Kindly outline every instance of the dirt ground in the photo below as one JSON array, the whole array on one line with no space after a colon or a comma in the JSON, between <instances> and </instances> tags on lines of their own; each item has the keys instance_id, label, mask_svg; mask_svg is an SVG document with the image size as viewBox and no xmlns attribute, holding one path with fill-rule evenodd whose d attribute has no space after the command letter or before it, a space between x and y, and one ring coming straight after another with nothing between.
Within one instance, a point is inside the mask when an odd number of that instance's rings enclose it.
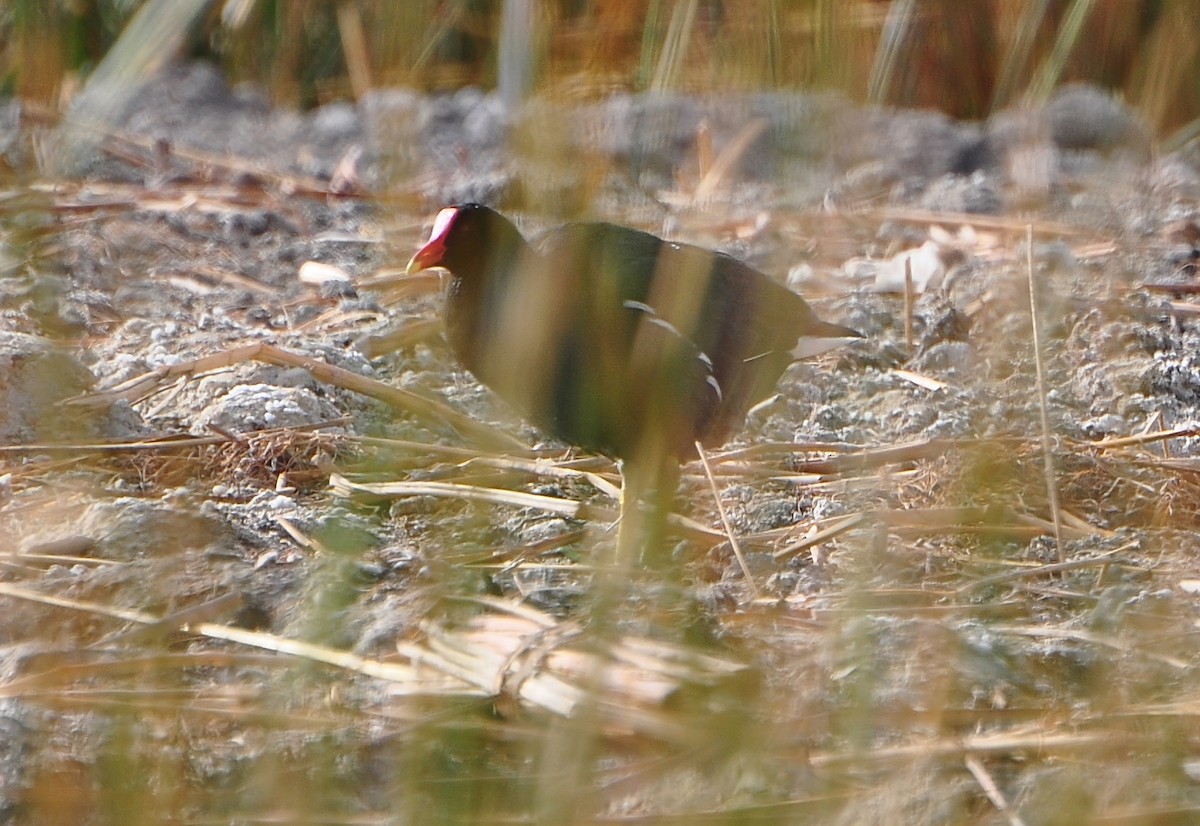
<instances>
[{"instance_id":1,"label":"dirt ground","mask_svg":"<svg viewBox=\"0 0 1200 826\"><path fill-rule=\"evenodd\" d=\"M1159 147L1130 110L1095 87L1065 87L1044 107L961 124L934 112L866 110L829 94L777 93L735 98L617 95L592 102L534 101L515 113L478 89L433 98L398 89L303 114L273 109L254 89L231 89L211 67L196 63L105 98L103 113L51 123L10 100L0 110L0 821L19 823L494 822L1168 823L1200 819L1198 694L1200 347L1194 266L1200 254L1200 153ZM438 282L397 277L440 206L473 199L500 205L530 233L579 216L600 217L733 253L806 294L824 317L863 331L864 341L790 369L778 392L710 463L753 582L736 559L699 462L685 468L671 544L651 565L613 571L616 468L541 437L456 366L437 330ZM904 258L911 258L915 295L904 298Z\"/></svg>"}]
</instances>

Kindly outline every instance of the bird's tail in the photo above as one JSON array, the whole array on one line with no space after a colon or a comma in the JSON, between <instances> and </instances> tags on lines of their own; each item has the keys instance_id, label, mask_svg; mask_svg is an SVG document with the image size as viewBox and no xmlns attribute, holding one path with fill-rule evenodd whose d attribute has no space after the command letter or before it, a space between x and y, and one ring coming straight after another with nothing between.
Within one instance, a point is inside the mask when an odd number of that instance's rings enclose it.
<instances>
[{"instance_id":1,"label":"bird's tail","mask_svg":"<svg viewBox=\"0 0 1200 826\"><path fill-rule=\"evenodd\" d=\"M860 339L864 336L857 331L847 327L819 320L814 318L805 328L804 332L799 338L795 347L790 351L793 358L800 359L814 356L843 346L855 339Z\"/></svg>"}]
</instances>

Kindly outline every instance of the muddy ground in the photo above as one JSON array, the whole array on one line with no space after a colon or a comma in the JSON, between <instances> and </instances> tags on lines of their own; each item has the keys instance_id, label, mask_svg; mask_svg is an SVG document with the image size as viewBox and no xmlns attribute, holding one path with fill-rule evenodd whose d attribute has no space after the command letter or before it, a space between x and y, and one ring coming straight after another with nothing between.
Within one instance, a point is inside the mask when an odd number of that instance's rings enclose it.
<instances>
[{"instance_id":1,"label":"muddy ground","mask_svg":"<svg viewBox=\"0 0 1200 826\"><path fill-rule=\"evenodd\" d=\"M1200 252L1200 153L1161 147L1127 107L1094 87L1065 87L1046 105L961 124L936 113L866 110L830 94L777 93L738 97L618 95L590 102L537 100L515 113L478 89L436 98L396 89L303 114L273 109L254 89L231 89L208 65L177 67L137 90L110 90L58 123L9 101L0 111L0 612L0 818L14 822L205 822L568 822L734 822L818 817L829 822L1165 822L1196 817L1197 528L1200 365L1194 271ZM600 217L734 253L804 293L825 317L860 329L866 340L794 368L733 442L712 458L722 500L743 543L753 586L734 557L699 464L686 467L676 510L699 525L676 533L655 564L611 575L614 467L541 437L455 365L437 329L437 285L394 278L442 205L471 199L500 205L530 233L579 216ZM520 606L539 609L544 622L572 624L558 644L609 659L623 635L679 648L686 670L643 660L586 713L522 692L531 671L555 669L546 652L517 680L503 658L473 692L435 672L382 673L328 651L409 667L446 632L514 633L480 621ZM352 491L349 484L456 482L588 504L575 514L527 502L488 504L437 488ZM322 363L442 402L481 430L320 371ZM902 259L909 254L916 287L907 339ZM1039 339L1031 322L1030 264Z\"/></svg>"}]
</instances>

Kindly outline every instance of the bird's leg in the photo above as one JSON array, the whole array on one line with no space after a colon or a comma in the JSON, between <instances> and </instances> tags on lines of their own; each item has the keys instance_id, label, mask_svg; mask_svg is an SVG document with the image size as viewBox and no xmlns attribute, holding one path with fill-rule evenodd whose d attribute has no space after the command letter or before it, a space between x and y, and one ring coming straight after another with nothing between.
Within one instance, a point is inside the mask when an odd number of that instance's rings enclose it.
<instances>
[{"instance_id":1,"label":"bird's leg","mask_svg":"<svg viewBox=\"0 0 1200 826\"><path fill-rule=\"evenodd\" d=\"M617 463L621 478L617 541L617 560L618 568L625 569L631 567L634 560L638 559L640 555L639 549L641 528L638 513L638 494L633 483L636 473L631 473L622 460Z\"/></svg>"},{"instance_id":2,"label":"bird's leg","mask_svg":"<svg viewBox=\"0 0 1200 826\"><path fill-rule=\"evenodd\" d=\"M679 476L678 462L672 460L660 460L649 462L621 462L620 467L622 483L617 545L619 565L631 565L634 561L653 566L661 565L665 548L667 521L671 512Z\"/></svg>"}]
</instances>

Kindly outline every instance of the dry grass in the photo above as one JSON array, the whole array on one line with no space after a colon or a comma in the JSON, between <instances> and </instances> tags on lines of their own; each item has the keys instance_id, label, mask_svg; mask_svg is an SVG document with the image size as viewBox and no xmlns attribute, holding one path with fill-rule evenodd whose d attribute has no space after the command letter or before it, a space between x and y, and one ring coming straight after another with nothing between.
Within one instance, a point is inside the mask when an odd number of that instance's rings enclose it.
<instances>
[{"instance_id":1,"label":"dry grass","mask_svg":"<svg viewBox=\"0 0 1200 826\"><path fill-rule=\"evenodd\" d=\"M1137 761L1163 739L1191 729L1194 628L1176 616L1132 606L1117 625L1100 613L1110 593L1135 580L1142 592L1188 589L1194 580L1176 551L1146 552L1154 531L1132 542L1086 519L1119 481L1131 487L1126 527L1146 527L1155 488L1195 491L1192 466L1162 457L1155 445L1193 433L1180 429L1060 447L1083 472L1060 471L1062 536L1070 558L1048 563L979 553L990 542L1010 546L1055 532L1039 472L1043 440L949 441L837 450L806 459L821 475L788 484L815 489L863 490L897 505L740 536L745 548L770 551L779 564L803 554L844 572L831 586L784 600L740 586L734 603L712 615L728 642L721 657L666 639L638 638L493 597L432 611L388 654L376 657L213 621L235 609L226 600L164 617L0 583L0 593L61 612L89 614L121 633L71 656L29 661L0 695L70 713L138 714L307 737L370 724L403 739L441 729L424 716L468 725L481 700L501 718L482 727L537 752L558 742L547 714L594 741L593 750L623 752L619 783L592 774L588 749L535 783L558 807L598 781L611 805L670 806L672 785L683 784L693 805L712 794L705 816L722 822L827 815L868 819L880 799L920 821L954 800L962 818L982 816L987 805L1011 822L1028 822L1043 781L1060 783L1097 761L1128 783L1154 783L1163 800L1133 807L1090 790L1091 822L1136 822L1194 811L1172 800L1168 779ZM589 564L570 564L553 543L506 550L468 564L528 581L570 575L603 583L609 540L593 532L616 515L605 507L524 492L537 479L577 479L602 498L613 498L613 468L591 462L516 459L479 450L364 441L356 449L405 448L431 453L430 473L448 461L462 481L356 483L334 476L334 495L381 498L442 496L504 510L548 509L585 528L565 541L594 543ZM146 486L172 484L179 463L209 452L210 475L271 487L274 469L266 457L331 445L302 430L201 444L139 444L62 448L91 462L111 461L112 452L179 455L147 467ZM345 685L348 674L373 681L387 694L364 707L347 699L322 712L302 701L273 711L261 684L294 681L306 663L323 667L317 685ZM711 457L712 468L726 488L779 476L779 451L798 447L761 445ZM769 804L731 805L725 800L750 772L763 772L793 791ZM979 490L988 503L962 504L975 464L1015 461L1009 484ZM923 560L924 574L908 585L894 580L897 567ZM720 535L696 524L682 533L703 546L722 541ZM507 488L479 487L478 474L503 469ZM71 558L34 553L21 558L24 565L69 563ZM698 765L683 756L698 748L704 756L705 787L693 786ZM163 640L190 641L184 654L153 650ZM337 553L294 531L296 542L319 553ZM714 725L737 745L713 750ZM152 382L143 378L116 392L148 391ZM702 487L698 466L686 474L685 487ZM764 657L773 667L756 675L747 663ZM627 599L658 576L644 571ZM489 771L516 771L501 758ZM1174 505L1194 514L1200 500ZM1074 669L1098 671L1082 682ZM919 766L924 782L905 780Z\"/></svg>"},{"instance_id":2,"label":"dry grass","mask_svg":"<svg viewBox=\"0 0 1200 826\"><path fill-rule=\"evenodd\" d=\"M561 532L531 541L480 543L451 558L458 570L509 583L522 598L466 598L450 583L412 590L408 630L369 655L312 640L308 634L259 631L241 622L242 600L210 599L209 586L179 598L173 611L152 612L62 593L0 582L0 595L30 604L70 642L68 649L25 656L0 697L65 714L159 721L198 749L217 749L223 731L289 745L303 755L295 767L338 789L346 773L312 764L307 744L328 739L347 749L371 731L404 749L384 749L390 767L434 775L441 750L476 761L465 779L486 795L495 776L524 790L492 801L505 812L549 811L578 822L619 822L619 809L660 813L653 822L819 819L885 822L896 811L915 822L1075 818L1086 804L1087 822L1145 822L1195 813L1189 797L1169 772L1165 741L1188 753L1195 712L1194 619L1186 608L1153 595L1195 593L1190 542L1172 538L1193 528L1200 503L1196 464L1162 449L1197 432L1191 426L1081 443L1052 435L871 445L761 443L714 454L685 468L683 511L672 518L672 533L689 543L683 565L628 571L611 554L618 475L608 460L536 451L502 427L473 421L435 401L279 348L257 344L159 368L75 403L155 402L158 394L250 360L304 368L318 381L383 400L401 414L457 432L455 445L333 435L319 427L111 444L37 445L3 448L10 490L20 497L78 469L121 474L148 494L192 479L249 492L271 490L375 509L413 503L425 518L453 523L461 509L484 509L494 520L545 513L565 520ZM727 531L708 490L772 487L839 499L847 506L834 516L803 518L788 527L739 532L743 572L733 577ZM23 578L63 566L132 571L83 547L31 546L0 559L9 574ZM283 516L277 522L298 555L334 561L346 550ZM699 609L679 588L680 576L713 593L698 641L687 615ZM555 589L590 594L592 608L576 613ZM1052 449L1057 502L1048 495L1043 460ZM310 330L344 329L347 319L326 313ZM1047 787L1075 786L1078 798L1050 800ZM738 802L747 782L758 783L762 802ZM332 574L313 583L320 592L347 587ZM902 378L929 393L945 390L910 373ZM399 784L390 800L407 801L419 785ZM795 576L824 579L807 589L787 584ZM141 746L131 746L120 765L137 766ZM469 810L469 822L494 822L486 810ZM200 802L204 792L184 784L179 793ZM558 616L528 606L546 598ZM281 686L292 698L281 708L273 698ZM1059 533L1062 550L1038 542ZM277 798L287 819L300 812Z\"/></svg>"},{"instance_id":3,"label":"dry grass","mask_svg":"<svg viewBox=\"0 0 1200 826\"><path fill-rule=\"evenodd\" d=\"M1045 408L1058 342L1035 338L1056 310L1034 303L1029 341L997 343L1036 356L1042 417L1029 434L862 445L757 441L685 466L666 560L626 569L613 556L619 475L608 459L533 446L512 423L486 423L438 400L271 344L219 345L75 401L81 406L129 402L147 410L212 374L256 363L305 370L317 384L377 400L429 439L341 435L342 418L310 427L125 441L0 446L0 596L6 615L0 648L0 721L46 734L24 754L0 754L6 817L42 822L601 823L1169 823L1200 819L1197 775L1200 463L1177 448L1200 430L1159 424L1128 436L1081 441L1056 433ZM1104 78L1179 146L1195 135L1195 26L1190 1L1025 3L650 0L646 3L537 4L536 92L547 100L584 100L622 89L840 88L856 99L938 106L977 117L1075 78ZM224 3L192 22L234 76L265 80L279 99L314 103L398 82L435 87L493 80L497 3L413 1L407 3ZM155 217L132 230L147 233L172 216L289 209L290 200L362 198L353 158L346 158L337 184L172 146L198 177L148 193L138 186L4 181L0 225L24 229L25 212L51 215L31 243L48 259L61 238L134 212ZM1023 216L964 216L880 208L873 194L841 204L841 214L776 214L771 228L825 265L855 256L881 224L971 226L985 239L973 253L1021 275L1019 291L997 282L963 309L982 324L1022 306L1034 238L1062 239L1083 264L1138 251L1088 228ZM0 77L32 103L26 116L52 126L79 86L71 70L106 54L120 30L118 4L13 2L0 11ZM663 200L680 210L682 230L698 238L738 237L740 220L698 208L728 184L762 124L754 121L719 154L698 135L696 165ZM266 300L273 288L210 260L163 280L201 295L231 285ZM157 169L162 147L95 122L72 123L136 169ZM429 344L437 323L426 317L357 347L370 358ZM351 338L372 314L329 305L292 332ZM439 286L432 278L396 289L384 272L357 287L399 307ZM148 504L176 517L111 541L103 528ZM766 527L747 516L758 493L798 503L787 525ZM900 366L888 376L929 395L953 391L953 383ZM1087 305L1135 315L1131 296L1116 288ZM415 235L417 198L404 190L391 203ZM309 504L301 513L249 508L257 497ZM1177 299L1168 310L1178 324L1200 316L1196 303ZM215 533L204 515L217 509L233 527ZM100 234L90 258L103 261L114 236ZM887 312L913 320L895 297Z\"/></svg>"}]
</instances>

